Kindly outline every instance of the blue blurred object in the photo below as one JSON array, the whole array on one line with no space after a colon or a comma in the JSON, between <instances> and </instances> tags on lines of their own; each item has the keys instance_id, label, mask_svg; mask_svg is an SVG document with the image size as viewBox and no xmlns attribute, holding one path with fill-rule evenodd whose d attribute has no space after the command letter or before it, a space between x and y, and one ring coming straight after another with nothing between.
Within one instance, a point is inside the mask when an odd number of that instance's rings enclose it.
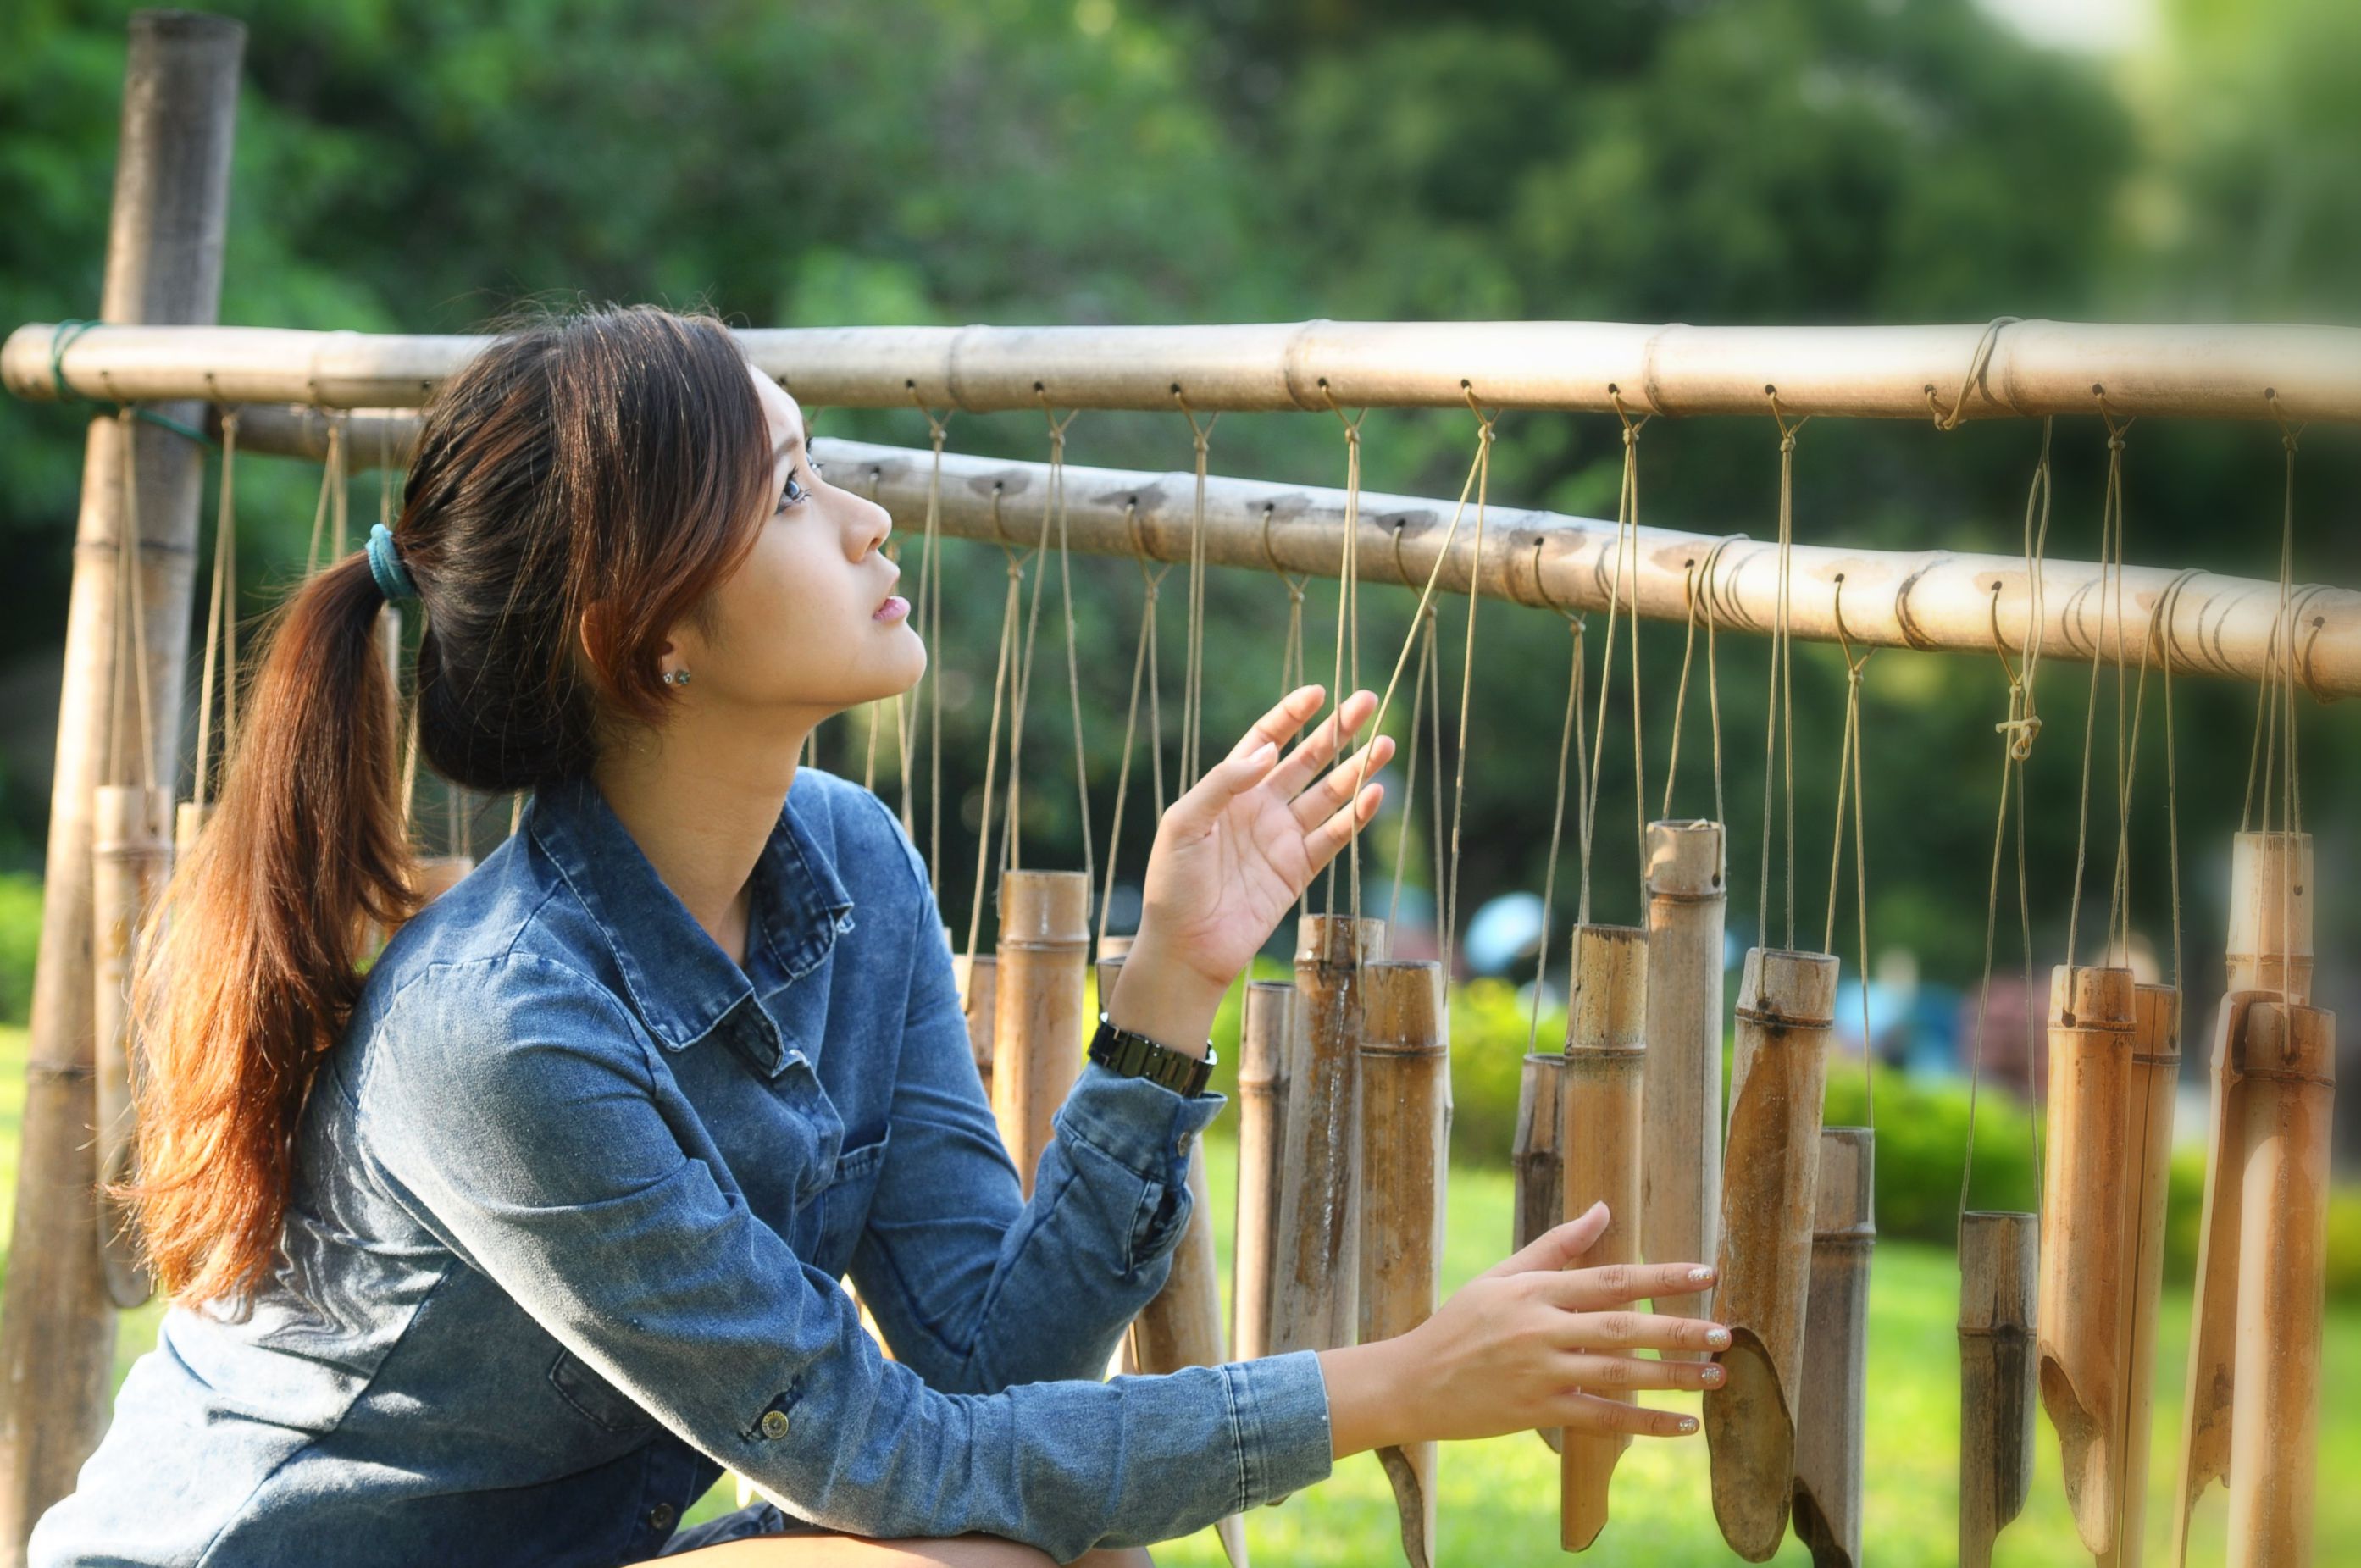
<instances>
[{"instance_id":1,"label":"blue blurred object","mask_svg":"<svg viewBox=\"0 0 2361 1568\"><path fill-rule=\"evenodd\" d=\"M1543 902L1537 894L1522 891L1504 894L1487 901L1472 915L1461 938L1461 952L1469 972L1479 975L1503 974L1517 959L1535 954L1542 936Z\"/></svg>"}]
</instances>

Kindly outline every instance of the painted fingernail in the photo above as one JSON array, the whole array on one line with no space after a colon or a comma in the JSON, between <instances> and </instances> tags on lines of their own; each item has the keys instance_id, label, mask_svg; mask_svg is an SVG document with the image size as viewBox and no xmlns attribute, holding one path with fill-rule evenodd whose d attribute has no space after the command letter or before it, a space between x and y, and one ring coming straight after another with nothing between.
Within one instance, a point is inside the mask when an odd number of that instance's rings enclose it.
<instances>
[{"instance_id":1,"label":"painted fingernail","mask_svg":"<svg viewBox=\"0 0 2361 1568\"><path fill-rule=\"evenodd\" d=\"M1715 1349L1726 1348L1731 1343L1731 1335L1727 1328L1717 1327L1708 1331L1707 1341L1708 1345Z\"/></svg>"},{"instance_id":2,"label":"painted fingernail","mask_svg":"<svg viewBox=\"0 0 2361 1568\"><path fill-rule=\"evenodd\" d=\"M1713 1273L1712 1267L1700 1266L1688 1270L1687 1277L1689 1282L1702 1284L1711 1279Z\"/></svg>"},{"instance_id":3,"label":"painted fingernail","mask_svg":"<svg viewBox=\"0 0 2361 1568\"><path fill-rule=\"evenodd\" d=\"M1723 1382L1726 1375L1723 1368L1718 1365L1709 1365L1701 1371L1701 1380L1707 1387L1718 1387Z\"/></svg>"},{"instance_id":4,"label":"painted fingernail","mask_svg":"<svg viewBox=\"0 0 2361 1568\"><path fill-rule=\"evenodd\" d=\"M1677 1423L1677 1431L1684 1434L1694 1433L1697 1429L1697 1422L1695 1418L1687 1417L1682 1417Z\"/></svg>"}]
</instances>

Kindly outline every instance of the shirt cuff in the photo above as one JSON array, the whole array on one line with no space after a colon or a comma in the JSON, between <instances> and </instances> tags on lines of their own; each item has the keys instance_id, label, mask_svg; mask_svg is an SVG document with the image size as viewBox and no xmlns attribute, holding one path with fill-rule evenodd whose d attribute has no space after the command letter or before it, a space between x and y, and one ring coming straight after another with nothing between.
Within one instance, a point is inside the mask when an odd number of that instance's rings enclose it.
<instances>
[{"instance_id":1,"label":"shirt cuff","mask_svg":"<svg viewBox=\"0 0 2361 1568\"><path fill-rule=\"evenodd\" d=\"M1241 1490L1235 1511L1242 1512L1328 1478L1334 1459L1328 1394L1317 1350L1307 1349L1224 1365L1221 1368L1228 1381L1234 1432L1240 1464Z\"/></svg>"},{"instance_id":2,"label":"shirt cuff","mask_svg":"<svg viewBox=\"0 0 2361 1568\"><path fill-rule=\"evenodd\" d=\"M1052 1119L1058 1135L1087 1143L1144 1180L1171 1187L1186 1186L1188 1158L1196 1138L1227 1103L1227 1096L1208 1089L1191 1098L1149 1079L1118 1073L1087 1058L1078 1079Z\"/></svg>"}]
</instances>

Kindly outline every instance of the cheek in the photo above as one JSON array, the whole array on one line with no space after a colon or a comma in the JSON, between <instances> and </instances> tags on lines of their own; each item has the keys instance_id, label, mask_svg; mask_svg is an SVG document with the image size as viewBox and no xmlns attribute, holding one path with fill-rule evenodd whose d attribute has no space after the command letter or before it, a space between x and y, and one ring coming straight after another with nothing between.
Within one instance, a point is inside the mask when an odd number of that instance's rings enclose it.
<instances>
[{"instance_id":1,"label":"cheek","mask_svg":"<svg viewBox=\"0 0 2361 1568\"><path fill-rule=\"evenodd\" d=\"M774 522L741 568L716 596L722 639L737 652L768 649L791 661L801 647L817 641L838 641L844 610L840 603L844 585L830 575L830 561L795 529Z\"/></svg>"}]
</instances>

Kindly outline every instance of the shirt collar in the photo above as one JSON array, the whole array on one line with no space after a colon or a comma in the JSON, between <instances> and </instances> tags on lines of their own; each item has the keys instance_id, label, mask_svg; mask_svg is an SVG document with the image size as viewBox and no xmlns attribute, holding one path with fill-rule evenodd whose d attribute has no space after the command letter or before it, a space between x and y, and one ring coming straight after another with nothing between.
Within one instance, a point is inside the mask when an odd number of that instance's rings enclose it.
<instances>
[{"instance_id":1,"label":"shirt collar","mask_svg":"<svg viewBox=\"0 0 2361 1568\"><path fill-rule=\"evenodd\" d=\"M741 1022L728 1034L766 1072L776 1072L785 1053L777 1024L763 1005L746 1006L761 981L763 998L792 985L825 958L854 906L810 820L818 782L791 788L754 870L748 970L732 961L663 881L593 782L584 775L535 791L527 817L532 839L559 869L614 953L631 1006L662 1046L677 1052L697 1043L735 1014Z\"/></svg>"}]
</instances>

